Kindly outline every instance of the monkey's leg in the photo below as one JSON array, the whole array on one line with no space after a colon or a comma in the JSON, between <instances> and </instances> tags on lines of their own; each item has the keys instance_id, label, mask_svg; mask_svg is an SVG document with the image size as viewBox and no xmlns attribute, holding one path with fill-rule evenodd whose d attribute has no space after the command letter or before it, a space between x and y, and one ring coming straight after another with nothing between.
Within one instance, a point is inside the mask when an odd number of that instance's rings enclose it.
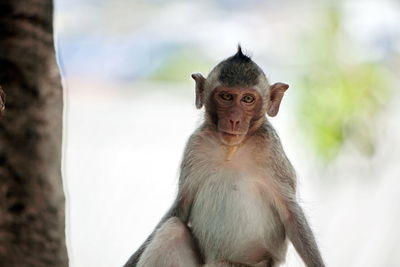
<instances>
[{"instance_id":1,"label":"monkey's leg","mask_svg":"<svg viewBox=\"0 0 400 267\"><path fill-rule=\"evenodd\" d=\"M237 263L226 261L222 261L210 263L204 265L201 267L275 267L279 265L275 263L271 260L266 260L264 261L263 261L254 265L250 265L241 263Z\"/></svg>"},{"instance_id":2,"label":"monkey's leg","mask_svg":"<svg viewBox=\"0 0 400 267\"><path fill-rule=\"evenodd\" d=\"M209 263L202 266L204 267L252 267L252 266L245 264L235 263L227 261L219 261L221 262L217 262Z\"/></svg>"},{"instance_id":3,"label":"monkey's leg","mask_svg":"<svg viewBox=\"0 0 400 267\"><path fill-rule=\"evenodd\" d=\"M198 267L201 265L191 234L186 226L176 217L171 217L158 229L153 238L144 251L139 260L137 267Z\"/></svg>"}]
</instances>

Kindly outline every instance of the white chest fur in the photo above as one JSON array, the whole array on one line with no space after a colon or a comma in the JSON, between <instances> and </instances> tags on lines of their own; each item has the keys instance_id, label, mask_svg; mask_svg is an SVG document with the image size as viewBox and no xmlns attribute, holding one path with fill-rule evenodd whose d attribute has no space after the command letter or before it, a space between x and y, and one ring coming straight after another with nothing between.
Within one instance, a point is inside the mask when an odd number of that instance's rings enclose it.
<instances>
[{"instance_id":1,"label":"white chest fur","mask_svg":"<svg viewBox=\"0 0 400 267\"><path fill-rule=\"evenodd\" d=\"M230 161L226 161L226 150L222 147L214 147L213 149L204 147L204 153L198 154L196 171L188 175L188 182L196 186L196 195L192 206L190 220L192 231L198 241L207 262L222 259L229 259L233 261L248 262L257 261L263 251L274 245L275 240L282 239L280 222L278 221L268 200L268 178L264 170L259 169L250 149L238 149ZM239 252L236 248L241 248Z\"/></svg>"}]
</instances>

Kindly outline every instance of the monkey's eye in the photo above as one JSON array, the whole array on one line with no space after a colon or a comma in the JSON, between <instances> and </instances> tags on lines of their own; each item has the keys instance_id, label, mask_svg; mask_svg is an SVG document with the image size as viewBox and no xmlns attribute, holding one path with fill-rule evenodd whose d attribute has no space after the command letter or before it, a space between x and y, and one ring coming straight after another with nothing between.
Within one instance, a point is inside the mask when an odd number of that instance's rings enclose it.
<instances>
[{"instance_id":1,"label":"monkey's eye","mask_svg":"<svg viewBox=\"0 0 400 267\"><path fill-rule=\"evenodd\" d=\"M240 100L242 101L249 104L249 103L253 103L255 101L255 97L252 95L246 95Z\"/></svg>"},{"instance_id":2,"label":"monkey's eye","mask_svg":"<svg viewBox=\"0 0 400 267\"><path fill-rule=\"evenodd\" d=\"M219 97L226 101L229 101L233 100L233 95L226 92L223 92L219 94Z\"/></svg>"}]
</instances>

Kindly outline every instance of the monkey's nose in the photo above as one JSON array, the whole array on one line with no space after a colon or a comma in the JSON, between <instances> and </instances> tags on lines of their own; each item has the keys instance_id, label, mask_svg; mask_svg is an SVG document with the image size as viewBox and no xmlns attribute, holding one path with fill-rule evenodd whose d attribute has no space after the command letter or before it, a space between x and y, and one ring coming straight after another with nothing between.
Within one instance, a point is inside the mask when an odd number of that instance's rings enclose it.
<instances>
[{"instance_id":1,"label":"monkey's nose","mask_svg":"<svg viewBox=\"0 0 400 267\"><path fill-rule=\"evenodd\" d=\"M240 120L234 120L230 119L229 121L231 125L232 130L234 130L239 126Z\"/></svg>"}]
</instances>

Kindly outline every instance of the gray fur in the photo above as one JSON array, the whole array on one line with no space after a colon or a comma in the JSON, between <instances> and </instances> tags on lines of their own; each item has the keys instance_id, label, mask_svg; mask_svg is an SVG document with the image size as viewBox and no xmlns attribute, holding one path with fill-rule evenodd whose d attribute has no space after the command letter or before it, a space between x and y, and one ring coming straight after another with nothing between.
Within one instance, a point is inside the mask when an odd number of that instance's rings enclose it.
<instances>
[{"instance_id":1,"label":"gray fur","mask_svg":"<svg viewBox=\"0 0 400 267\"><path fill-rule=\"evenodd\" d=\"M188 146L192 148L185 156L189 173L184 182L182 189L195 188L196 197L193 204L189 221L193 234L198 241L206 263L221 260L227 260L252 264L258 263L246 258L246 250L252 250L251 246L257 243L260 250L264 250L263 255L271 254L274 261L283 261L286 245L283 226L275 214L275 210L270 203L264 200L263 192L258 192L258 180L251 181L248 176L264 175L263 170L257 171L256 162L242 163L242 159L250 154L249 148L244 147L240 149L230 163L224 162L225 148L221 145L204 130L193 136ZM248 166L240 171L230 167L237 164L240 170L244 164Z\"/></svg>"},{"instance_id":2,"label":"gray fur","mask_svg":"<svg viewBox=\"0 0 400 267\"><path fill-rule=\"evenodd\" d=\"M324 266L313 236L302 211L295 199L295 171L284 153L277 134L269 123L265 122L263 126L241 146L230 162L224 160L225 147L219 144L217 139L211 135L209 127L204 123L191 137L186 147L182 164L179 186L179 195L171 214L178 217L185 225L189 225L192 236L199 248L198 256L206 266L276 266L284 262L287 248L287 236L291 240L307 266ZM157 253L153 246L160 247L165 245L163 239L158 237L156 232L155 237L144 253L143 259L151 261L153 256L157 258L165 252L161 248ZM182 203L184 195L191 195L185 208L178 208ZM285 211L280 210L284 201L289 215L285 215ZM279 203L275 195L276 190L283 202ZM138 266L151 266L138 264Z\"/></svg>"},{"instance_id":3,"label":"gray fur","mask_svg":"<svg viewBox=\"0 0 400 267\"><path fill-rule=\"evenodd\" d=\"M178 195L175 202L151 235L135 254L130 259L124 267L173 266L234 267L252 266L257 267L272 267L280 265L285 259L289 239L308 267L323 267L324 265L313 235L301 208L296 201L296 174L284 152L278 136L264 116L257 118L255 130L239 145L233 156L226 160L228 149L216 135L215 122L206 113L206 120L190 138L186 147L181 167ZM244 55L239 47L238 53L217 65L205 80L201 74L191 75L196 81L196 105L199 109L204 104L208 108L207 101L212 91L219 86L241 86L250 87L258 91L264 99L264 112L269 105L269 83L261 69L248 57ZM282 88L286 90L288 85L281 84Z\"/></svg>"}]
</instances>

